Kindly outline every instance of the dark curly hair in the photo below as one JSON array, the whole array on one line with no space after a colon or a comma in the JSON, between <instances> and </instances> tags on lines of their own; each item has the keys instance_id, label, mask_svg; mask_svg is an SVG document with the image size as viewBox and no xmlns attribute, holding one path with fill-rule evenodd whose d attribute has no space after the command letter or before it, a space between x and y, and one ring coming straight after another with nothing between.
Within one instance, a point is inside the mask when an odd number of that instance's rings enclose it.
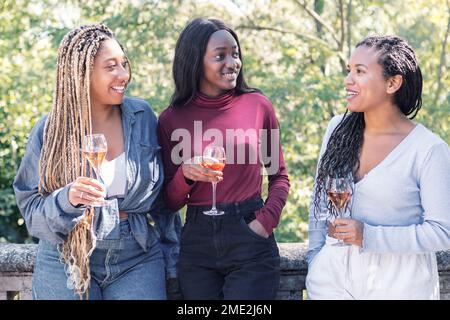
<instances>
[{"instance_id":1,"label":"dark curly hair","mask_svg":"<svg viewBox=\"0 0 450 320\"><path fill-rule=\"evenodd\" d=\"M212 34L220 30L225 30L231 34L236 41L238 48L239 57L242 62L242 66L237 79L235 91L236 95L252 92L260 92L260 90L254 88L250 88L246 83L244 79L242 50L236 33L222 21L215 19L211 19L197 18L188 23L178 38L176 45L172 71L175 84L175 91L171 98L171 105L176 106L182 106L190 102L195 96L199 90L200 82L203 75L203 60L209 40Z\"/></svg>"},{"instance_id":2,"label":"dark curly hair","mask_svg":"<svg viewBox=\"0 0 450 320\"><path fill-rule=\"evenodd\" d=\"M422 76L420 68L414 52L410 45L402 38L395 36L371 36L366 38L357 44L356 48L363 46L370 48L374 48L378 54L378 62L382 67L383 71L383 75L386 79L396 75L401 75L403 79L401 87L395 93L393 99L394 104L400 109L402 113L412 119L416 116L422 105ZM314 214L317 219L319 213L323 190L325 189L325 183L327 176L343 176L354 175L358 171L360 163L359 158L363 142L363 137L365 125L363 112L353 112L349 114L347 110L343 118L331 134L325 151L319 162L315 184L315 192L313 200L314 210Z\"/></svg>"}]
</instances>

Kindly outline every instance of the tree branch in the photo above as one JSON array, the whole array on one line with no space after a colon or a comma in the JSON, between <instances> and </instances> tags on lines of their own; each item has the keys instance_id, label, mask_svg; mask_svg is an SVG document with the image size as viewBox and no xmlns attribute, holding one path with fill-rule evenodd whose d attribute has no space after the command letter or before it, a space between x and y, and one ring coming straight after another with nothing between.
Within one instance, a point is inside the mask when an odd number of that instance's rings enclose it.
<instances>
[{"instance_id":1,"label":"tree branch","mask_svg":"<svg viewBox=\"0 0 450 320\"><path fill-rule=\"evenodd\" d=\"M306 39L311 41L316 42L326 47L332 51L335 51L327 42L321 39L314 36L289 30L271 27L266 27L254 25L240 25L235 28L238 29L251 29L260 31L264 30L277 32L285 34L291 34L296 36L300 38Z\"/></svg>"},{"instance_id":2,"label":"tree branch","mask_svg":"<svg viewBox=\"0 0 450 320\"><path fill-rule=\"evenodd\" d=\"M340 64L346 66L347 61L345 56L342 51L339 51L331 47L329 43L319 38L310 35L289 30L282 29L271 27L266 27L254 25L240 25L236 27L236 30L242 29L246 29L262 31L271 31L278 32L284 34L291 34L296 36L300 38L306 39L317 43L328 50L336 54L340 60Z\"/></svg>"},{"instance_id":3,"label":"tree branch","mask_svg":"<svg viewBox=\"0 0 450 320\"><path fill-rule=\"evenodd\" d=\"M294 0L297 4L305 10L314 20L320 24L326 29L328 30L332 37L336 42L339 47L340 43L339 39L336 34L335 30L325 21L324 21L320 15L313 11L308 8L305 2L297 0Z\"/></svg>"}]
</instances>

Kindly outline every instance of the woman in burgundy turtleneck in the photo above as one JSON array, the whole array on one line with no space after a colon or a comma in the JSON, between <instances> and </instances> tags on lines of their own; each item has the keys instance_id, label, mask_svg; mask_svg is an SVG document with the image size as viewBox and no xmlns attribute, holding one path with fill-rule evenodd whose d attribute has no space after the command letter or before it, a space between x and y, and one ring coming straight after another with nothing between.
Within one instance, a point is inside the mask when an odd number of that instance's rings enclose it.
<instances>
[{"instance_id":1,"label":"woman in burgundy turtleneck","mask_svg":"<svg viewBox=\"0 0 450 320\"><path fill-rule=\"evenodd\" d=\"M170 105L159 117L159 136L164 163L166 203L175 211L187 204L186 221L182 231L180 255L178 267L181 292L186 299L274 299L279 286L279 255L273 231L278 224L290 187L279 138L279 126L272 104L259 90L248 87L244 79L239 41L235 32L219 20L198 18L192 21L184 29L177 42L173 67L173 74L176 88ZM205 147L210 144L223 146L226 151L226 164L223 172L208 169L195 162L195 156L201 156ZM210 209L212 204L212 193L211 182L220 182L217 186L217 207L225 213L219 216L204 215L203 211ZM268 177L268 196L264 202L261 198L264 166Z\"/></svg>"}]
</instances>

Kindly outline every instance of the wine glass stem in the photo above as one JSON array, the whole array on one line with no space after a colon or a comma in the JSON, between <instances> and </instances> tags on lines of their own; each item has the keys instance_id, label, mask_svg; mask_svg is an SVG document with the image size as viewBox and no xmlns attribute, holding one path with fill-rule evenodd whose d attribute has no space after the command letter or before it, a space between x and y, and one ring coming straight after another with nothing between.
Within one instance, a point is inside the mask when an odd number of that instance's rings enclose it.
<instances>
[{"instance_id":1,"label":"wine glass stem","mask_svg":"<svg viewBox=\"0 0 450 320\"><path fill-rule=\"evenodd\" d=\"M95 166L94 171L96 175L98 181L99 180L102 184L103 182L103 180L101 174L101 167L96 167Z\"/></svg>"},{"instance_id":2,"label":"wine glass stem","mask_svg":"<svg viewBox=\"0 0 450 320\"><path fill-rule=\"evenodd\" d=\"M217 182L212 182L213 196L212 210L216 210L216 190Z\"/></svg>"},{"instance_id":3,"label":"wine glass stem","mask_svg":"<svg viewBox=\"0 0 450 320\"><path fill-rule=\"evenodd\" d=\"M343 208L338 208L338 217L342 219L343 217ZM337 241L341 244L344 244L344 240L340 239Z\"/></svg>"},{"instance_id":4,"label":"wine glass stem","mask_svg":"<svg viewBox=\"0 0 450 320\"><path fill-rule=\"evenodd\" d=\"M105 185L106 188L106 186L103 180L102 175L101 166L94 168L94 171L96 175L98 181L104 185ZM105 197L106 199L106 194Z\"/></svg>"}]
</instances>

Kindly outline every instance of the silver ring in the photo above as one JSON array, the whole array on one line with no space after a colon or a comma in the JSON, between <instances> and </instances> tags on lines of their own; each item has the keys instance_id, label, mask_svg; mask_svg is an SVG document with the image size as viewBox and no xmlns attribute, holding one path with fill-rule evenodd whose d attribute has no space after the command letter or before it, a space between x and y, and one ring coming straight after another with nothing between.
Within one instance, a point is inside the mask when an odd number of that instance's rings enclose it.
<instances>
[{"instance_id":1,"label":"silver ring","mask_svg":"<svg viewBox=\"0 0 450 320\"><path fill-rule=\"evenodd\" d=\"M82 200L83 198L83 193L85 192L81 192L80 197Z\"/></svg>"}]
</instances>

